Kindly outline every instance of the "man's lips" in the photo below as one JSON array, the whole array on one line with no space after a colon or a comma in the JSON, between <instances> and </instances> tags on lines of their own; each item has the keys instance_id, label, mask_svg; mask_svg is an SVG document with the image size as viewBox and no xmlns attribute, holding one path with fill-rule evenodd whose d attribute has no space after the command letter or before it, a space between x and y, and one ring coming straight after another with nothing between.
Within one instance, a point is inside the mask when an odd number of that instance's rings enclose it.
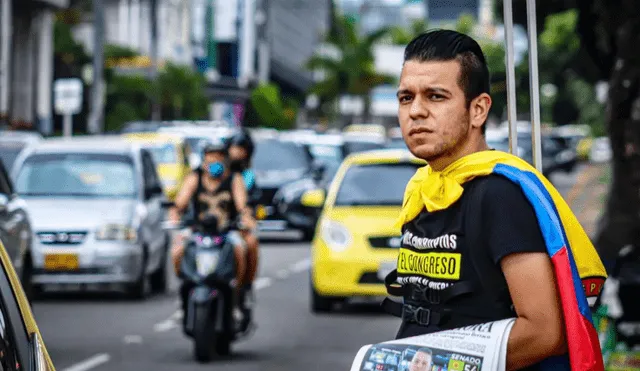
<instances>
[{"instance_id":1,"label":"man's lips","mask_svg":"<svg viewBox=\"0 0 640 371\"><path fill-rule=\"evenodd\" d=\"M425 133L431 133L434 131L425 128L423 127L417 127L419 128L414 128L409 131L408 135L411 136L416 134Z\"/></svg>"}]
</instances>

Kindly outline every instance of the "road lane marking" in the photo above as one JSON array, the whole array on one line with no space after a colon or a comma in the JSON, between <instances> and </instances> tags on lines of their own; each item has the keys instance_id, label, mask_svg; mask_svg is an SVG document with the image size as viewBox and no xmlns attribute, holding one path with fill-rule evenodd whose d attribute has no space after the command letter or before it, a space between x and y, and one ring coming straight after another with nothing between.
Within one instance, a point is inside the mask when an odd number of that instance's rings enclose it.
<instances>
[{"instance_id":1,"label":"road lane marking","mask_svg":"<svg viewBox=\"0 0 640 371\"><path fill-rule=\"evenodd\" d=\"M290 274L289 270L285 269L283 269L276 272L276 278L280 280L288 278L289 274Z\"/></svg>"},{"instance_id":2,"label":"road lane marking","mask_svg":"<svg viewBox=\"0 0 640 371\"><path fill-rule=\"evenodd\" d=\"M309 269L311 265L311 261L308 257L307 259L302 260L295 263L290 267L290 271L294 273L300 273L305 271Z\"/></svg>"},{"instance_id":3,"label":"road lane marking","mask_svg":"<svg viewBox=\"0 0 640 371\"><path fill-rule=\"evenodd\" d=\"M127 335L123 338L123 342L126 344L142 344L142 336L138 335Z\"/></svg>"},{"instance_id":4,"label":"road lane marking","mask_svg":"<svg viewBox=\"0 0 640 371\"><path fill-rule=\"evenodd\" d=\"M89 358L84 361L77 363L69 367L62 370L63 371L86 371L97 367L105 363L109 362L111 358L109 354L101 353L102 354L97 354Z\"/></svg>"},{"instance_id":5,"label":"road lane marking","mask_svg":"<svg viewBox=\"0 0 640 371\"><path fill-rule=\"evenodd\" d=\"M271 278L267 277L263 277L256 279L253 284L254 290L260 290L270 286L271 285L273 281Z\"/></svg>"}]
</instances>

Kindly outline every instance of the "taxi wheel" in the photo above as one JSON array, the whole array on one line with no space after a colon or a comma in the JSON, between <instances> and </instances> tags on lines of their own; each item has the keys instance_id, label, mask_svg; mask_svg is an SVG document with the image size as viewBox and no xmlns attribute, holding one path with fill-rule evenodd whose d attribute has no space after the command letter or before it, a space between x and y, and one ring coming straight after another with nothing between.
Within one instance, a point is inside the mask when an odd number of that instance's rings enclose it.
<instances>
[{"instance_id":1,"label":"taxi wheel","mask_svg":"<svg viewBox=\"0 0 640 371\"><path fill-rule=\"evenodd\" d=\"M27 299L30 303L34 301L37 297L40 292L40 287L32 282L32 267L31 258L27 257L24 262L22 274L21 281L25 295Z\"/></svg>"},{"instance_id":2,"label":"taxi wheel","mask_svg":"<svg viewBox=\"0 0 640 371\"><path fill-rule=\"evenodd\" d=\"M312 241L315 234L315 229L311 228L313 229L307 229L302 231L302 241L306 242L310 242Z\"/></svg>"},{"instance_id":3,"label":"taxi wheel","mask_svg":"<svg viewBox=\"0 0 640 371\"><path fill-rule=\"evenodd\" d=\"M141 266L141 274L137 281L129 285L127 292L130 297L135 300L142 300L146 298L149 291L149 287L146 270L148 262L148 252L146 247L144 247L143 257Z\"/></svg>"},{"instance_id":4,"label":"taxi wheel","mask_svg":"<svg viewBox=\"0 0 640 371\"><path fill-rule=\"evenodd\" d=\"M168 260L169 242L170 238L167 238L167 242L163 248L163 253L160 265L156 271L151 276L151 289L156 293L165 293L168 288L168 275L167 268Z\"/></svg>"}]
</instances>

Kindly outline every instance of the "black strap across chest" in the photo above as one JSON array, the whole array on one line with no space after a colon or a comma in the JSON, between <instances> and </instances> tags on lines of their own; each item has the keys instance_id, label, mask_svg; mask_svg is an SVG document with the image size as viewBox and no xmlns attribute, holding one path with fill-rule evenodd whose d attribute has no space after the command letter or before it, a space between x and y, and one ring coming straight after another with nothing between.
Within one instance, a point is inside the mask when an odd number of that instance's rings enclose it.
<instances>
[{"instance_id":1,"label":"black strap across chest","mask_svg":"<svg viewBox=\"0 0 640 371\"><path fill-rule=\"evenodd\" d=\"M511 303L506 303L501 299L500 290L486 286L488 282L499 282L498 271L489 272L485 271L480 272L478 265L479 259L490 259L483 245L466 250L478 278L477 282L466 280L455 283L443 290L436 290L416 284L408 284L402 285L397 282L398 276L397 269L388 274L385 278L385 285L389 296L403 297L404 303L397 302L387 298L383 300L382 307L386 312L401 318L405 321L425 326L434 325L442 325L454 315L491 320L507 317L514 314ZM464 230L468 240L484 242L481 226L471 224L482 222L482 202L487 182L483 180L473 183L473 190L469 189L464 191L471 191L466 203L459 211L463 213ZM482 293L487 296L487 304L481 307L465 308L449 305L454 298L474 293Z\"/></svg>"}]
</instances>

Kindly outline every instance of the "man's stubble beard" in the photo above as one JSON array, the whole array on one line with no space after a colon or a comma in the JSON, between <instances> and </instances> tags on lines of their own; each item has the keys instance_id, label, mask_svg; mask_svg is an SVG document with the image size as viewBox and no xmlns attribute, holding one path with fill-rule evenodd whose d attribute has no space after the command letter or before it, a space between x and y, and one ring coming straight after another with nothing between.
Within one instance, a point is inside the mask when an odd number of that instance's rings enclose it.
<instances>
[{"instance_id":1,"label":"man's stubble beard","mask_svg":"<svg viewBox=\"0 0 640 371\"><path fill-rule=\"evenodd\" d=\"M467 110L463 117L459 122L456 128L456 131L454 136L449 143L444 142L440 143L438 147L429 153L422 155L422 159L428 162L432 162L441 158L453 156L459 148L465 144L470 135L469 120L469 113Z\"/></svg>"}]
</instances>

